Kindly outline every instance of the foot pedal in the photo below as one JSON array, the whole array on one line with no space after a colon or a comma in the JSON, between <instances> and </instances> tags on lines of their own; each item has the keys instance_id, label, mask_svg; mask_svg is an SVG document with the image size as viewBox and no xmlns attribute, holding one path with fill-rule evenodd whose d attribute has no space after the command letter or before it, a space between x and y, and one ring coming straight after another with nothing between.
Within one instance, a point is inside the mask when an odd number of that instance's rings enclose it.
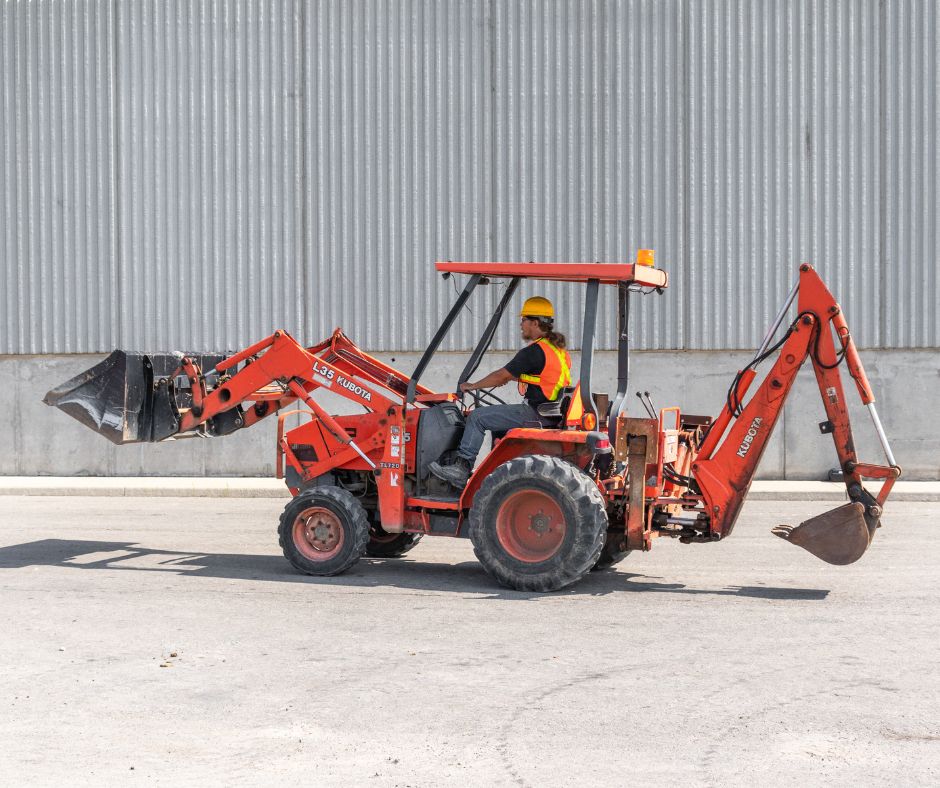
<instances>
[{"instance_id":1,"label":"foot pedal","mask_svg":"<svg viewBox=\"0 0 940 788\"><path fill-rule=\"evenodd\" d=\"M847 565L856 561L866 552L871 540L871 535L864 516L865 508L862 503L854 502L839 507L802 523L798 526L780 525L773 528L772 533L808 551L826 562L836 565Z\"/></svg>"}]
</instances>

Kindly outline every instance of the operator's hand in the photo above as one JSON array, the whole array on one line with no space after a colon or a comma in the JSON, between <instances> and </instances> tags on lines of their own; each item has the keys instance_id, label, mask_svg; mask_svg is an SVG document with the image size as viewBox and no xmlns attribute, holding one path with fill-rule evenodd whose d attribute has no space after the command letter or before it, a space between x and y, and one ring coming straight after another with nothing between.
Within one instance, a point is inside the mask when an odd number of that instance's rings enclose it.
<instances>
[{"instance_id":1,"label":"operator's hand","mask_svg":"<svg viewBox=\"0 0 940 788\"><path fill-rule=\"evenodd\" d=\"M475 390L475 386L468 382L464 382L459 385L460 393L467 393Z\"/></svg>"}]
</instances>

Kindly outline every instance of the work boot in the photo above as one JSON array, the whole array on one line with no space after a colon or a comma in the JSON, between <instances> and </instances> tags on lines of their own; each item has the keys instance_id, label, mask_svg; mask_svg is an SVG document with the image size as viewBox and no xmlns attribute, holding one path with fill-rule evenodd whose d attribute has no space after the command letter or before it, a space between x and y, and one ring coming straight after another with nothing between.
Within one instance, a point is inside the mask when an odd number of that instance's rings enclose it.
<instances>
[{"instance_id":1,"label":"work boot","mask_svg":"<svg viewBox=\"0 0 940 788\"><path fill-rule=\"evenodd\" d=\"M465 487L472 469L471 463L466 459L459 456L453 464L443 465L437 462L430 463L429 469L433 475L459 489Z\"/></svg>"}]
</instances>

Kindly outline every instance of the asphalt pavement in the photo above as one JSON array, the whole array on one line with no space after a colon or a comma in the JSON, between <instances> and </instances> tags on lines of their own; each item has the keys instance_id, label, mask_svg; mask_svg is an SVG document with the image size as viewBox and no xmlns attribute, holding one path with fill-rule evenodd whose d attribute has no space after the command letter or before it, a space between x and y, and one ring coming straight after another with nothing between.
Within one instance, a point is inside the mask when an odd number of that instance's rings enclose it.
<instances>
[{"instance_id":1,"label":"asphalt pavement","mask_svg":"<svg viewBox=\"0 0 940 788\"><path fill-rule=\"evenodd\" d=\"M404 559L362 561L338 578L296 575L280 554L275 527L284 501L271 498L33 496L0 498L0 783L15 785L299 785L335 786L808 785L896 786L940 783L940 503L889 502L881 529L866 556L850 567L832 567L769 534L778 522L797 523L835 504L749 500L732 535L723 543L685 546L669 540L558 593L542 595L502 590L480 567L467 540L427 537Z\"/></svg>"},{"instance_id":2,"label":"asphalt pavement","mask_svg":"<svg viewBox=\"0 0 940 788\"><path fill-rule=\"evenodd\" d=\"M144 497L184 497L289 498L290 494L283 480L263 477L183 477L179 476L131 477L110 476L100 477L0 476L0 495ZM748 495L748 500L847 501L845 483L803 480L757 480L752 483ZM940 502L940 481L916 481L900 480L895 483L890 493L890 501ZM881 487L880 482L868 480L865 487L876 496Z\"/></svg>"}]
</instances>

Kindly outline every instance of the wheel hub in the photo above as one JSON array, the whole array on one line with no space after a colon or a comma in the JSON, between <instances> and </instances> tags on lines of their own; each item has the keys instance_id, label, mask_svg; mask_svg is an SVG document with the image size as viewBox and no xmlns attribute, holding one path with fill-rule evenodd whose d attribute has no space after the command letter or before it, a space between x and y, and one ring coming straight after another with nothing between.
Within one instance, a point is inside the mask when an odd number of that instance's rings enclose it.
<instances>
[{"instance_id":1,"label":"wheel hub","mask_svg":"<svg viewBox=\"0 0 940 788\"><path fill-rule=\"evenodd\" d=\"M538 514L532 516L531 520L530 529L540 535L544 535L550 531L550 519L540 511Z\"/></svg>"},{"instance_id":2,"label":"wheel hub","mask_svg":"<svg viewBox=\"0 0 940 788\"><path fill-rule=\"evenodd\" d=\"M344 530L339 517L330 510L323 507L310 507L297 514L292 531L294 542L298 550L308 559L318 561L325 560L337 554L345 541Z\"/></svg>"},{"instance_id":3,"label":"wheel hub","mask_svg":"<svg viewBox=\"0 0 940 788\"><path fill-rule=\"evenodd\" d=\"M537 489L526 489L511 493L500 506L496 520L496 534L501 545L513 558L528 563L537 563L547 560L557 553L564 541L567 526L564 515L559 505L550 494Z\"/></svg>"}]
</instances>

